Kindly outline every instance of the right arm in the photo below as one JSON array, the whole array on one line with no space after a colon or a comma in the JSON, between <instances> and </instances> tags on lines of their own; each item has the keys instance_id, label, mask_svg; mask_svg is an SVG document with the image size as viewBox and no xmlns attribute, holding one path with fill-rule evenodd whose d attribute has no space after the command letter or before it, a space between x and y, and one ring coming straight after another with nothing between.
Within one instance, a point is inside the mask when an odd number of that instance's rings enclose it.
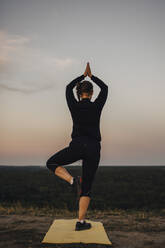
<instances>
[{"instance_id":1,"label":"right arm","mask_svg":"<svg viewBox=\"0 0 165 248\"><path fill-rule=\"evenodd\" d=\"M107 85L101 80L97 77L93 75L90 76L92 77L90 77L92 81L94 81L101 90L99 94L95 100L94 103L98 105L99 107L103 108L104 105L106 101L108 94L108 85Z\"/></svg>"},{"instance_id":2,"label":"right arm","mask_svg":"<svg viewBox=\"0 0 165 248\"><path fill-rule=\"evenodd\" d=\"M97 77L93 75L92 75L89 63L88 61L86 69L87 70L87 74L91 79L93 81L98 85L98 88L99 86L101 90L98 96L95 100L94 102L98 107L102 109L106 101L108 93L108 85L107 85L101 80Z\"/></svg>"}]
</instances>

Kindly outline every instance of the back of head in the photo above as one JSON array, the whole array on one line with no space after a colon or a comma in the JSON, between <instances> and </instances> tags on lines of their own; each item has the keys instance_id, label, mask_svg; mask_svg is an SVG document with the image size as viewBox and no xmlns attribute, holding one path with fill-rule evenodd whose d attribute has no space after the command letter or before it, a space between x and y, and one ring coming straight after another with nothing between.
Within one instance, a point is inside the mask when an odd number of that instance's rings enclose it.
<instances>
[{"instance_id":1,"label":"back of head","mask_svg":"<svg viewBox=\"0 0 165 248\"><path fill-rule=\"evenodd\" d=\"M77 95L80 102L80 95L84 94L82 93L87 93L89 96L93 91L93 84L89 81L85 80L81 82L78 82L76 85L76 87Z\"/></svg>"}]
</instances>

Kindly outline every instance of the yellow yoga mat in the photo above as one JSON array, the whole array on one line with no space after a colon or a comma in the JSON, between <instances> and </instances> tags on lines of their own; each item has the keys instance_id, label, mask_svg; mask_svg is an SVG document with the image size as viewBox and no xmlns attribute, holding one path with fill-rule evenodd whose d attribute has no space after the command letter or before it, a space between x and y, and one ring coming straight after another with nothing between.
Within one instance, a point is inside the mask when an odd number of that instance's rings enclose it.
<instances>
[{"instance_id":1,"label":"yellow yoga mat","mask_svg":"<svg viewBox=\"0 0 165 248\"><path fill-rule=\"evenodd\" d=\"M76 243L86 243L103 244L107 244L111 245L112 244L107 235L101 222L99 222L87 220L87 222L91 223L92 227L91 229L80 231L75 231L75 225L77 221L77 219L58 219L54 220L47 233L42 241L42 243L61 243L65 244Z\"/></svg>"}]
</instances>

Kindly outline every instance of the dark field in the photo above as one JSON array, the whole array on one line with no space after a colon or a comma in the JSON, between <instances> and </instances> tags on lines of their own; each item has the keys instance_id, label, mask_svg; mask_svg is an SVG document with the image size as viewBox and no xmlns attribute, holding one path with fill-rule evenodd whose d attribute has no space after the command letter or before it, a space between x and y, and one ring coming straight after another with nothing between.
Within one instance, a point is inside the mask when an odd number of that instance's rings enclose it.
<instances>
[{"instance_id":1,"label":"dark field","mask_svg":"<svg viewBox=\"0 0 165 248\"><path fill-rule=\"evenodd\" d=\"M100 166L97 172L93 186L93 195L90 207L90 209L100 210L115 209L115 208L120 209L161 209L165 207L165 167L158 166L152 167L147 166L145 167L140 166L134 167L110 167ZM20 167L6 166L0 166L0 203L2 204L9 205L13 203L20 202L24 207L33 206L40 207L49 206L58 209L65 209L70 211L74 210L75 205L73 196L69 184L56 176L45 167L29 166ZM71 166L66 168L70 171L72 175L81 175L81 166Z\"/></svg>"},{"instance_id":2,"label":"dark field","mask_svg":"<svg viewBox=\"0 0 165 248\"><path fill-rule=\"evenodd\" d=\"M165 166L121 166L123 167L115 166L108 167L100 166L97 172L93 186L93 195L87 216L90 220L98 220L102 222L113 244L112 247L133 248L133 247L140 248L165 248ZM0 166L0 247L14 247L12 248L35 247L96 247L100 248L104 246L98 245L45 245L40 243L55 218L76 218L77 210L74 197L69 184L56 176L45 167L33 166L16 167L12 166ZM68 170L74 175L81 175L81 167L77 166L67 166Z\"/></svg>"}]
</instances>

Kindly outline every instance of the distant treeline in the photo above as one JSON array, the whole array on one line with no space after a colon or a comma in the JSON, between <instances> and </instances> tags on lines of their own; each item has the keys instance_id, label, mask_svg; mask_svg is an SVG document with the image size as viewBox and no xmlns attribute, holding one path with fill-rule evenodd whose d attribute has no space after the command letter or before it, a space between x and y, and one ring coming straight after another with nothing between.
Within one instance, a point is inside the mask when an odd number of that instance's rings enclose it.
<instances>
[{"instance_id":1,"label":"distant treeline","mask_svg":"<svg viewBox=\"0 0 165 248\"><path fill-rule=\"evenodd\" d=\"M95 209L102 210L118 208L119 209L160 209L165 208L165 166L113 166L109 167L104 166L100 166L95 177L95 180L93 184L92 196L90 209ZM0 203L9 205L18 201L22 203L23 206L39 206L37 207L49 206L53 208L62 209L74 210L75 204L75 198L72 192L69 184L56 176L45 167L35 166L0 166ZM81 175L81 166L66 166L72 175Z\"/></svg>"}]
</instances>

